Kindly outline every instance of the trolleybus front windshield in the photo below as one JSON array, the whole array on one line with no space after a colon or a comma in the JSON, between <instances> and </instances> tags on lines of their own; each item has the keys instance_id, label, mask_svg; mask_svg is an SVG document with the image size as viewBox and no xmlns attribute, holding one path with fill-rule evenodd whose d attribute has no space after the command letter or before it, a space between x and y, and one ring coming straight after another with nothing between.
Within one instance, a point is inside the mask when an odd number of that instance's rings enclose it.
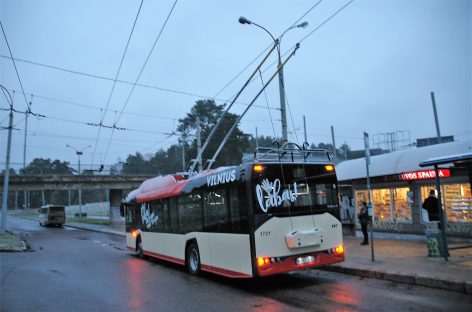
<instances>
[{"instance_id":1,"label":"trolleybus front windshield","mask_svg":"<svg viewBox=\"0 0 472 312\"><path fill-rule=\"evenodd\" d=\"M306 165L283 164L276 164L272 165L263 165L262 169L259 173L253 172L252 185L254 197L254 215L264 218L274 216L282 217L322 213L327 211L333 213L336 217L338 208L336 177L334 170L326 169L326 165L304 164Z\"/></svg>"}]
</instances>

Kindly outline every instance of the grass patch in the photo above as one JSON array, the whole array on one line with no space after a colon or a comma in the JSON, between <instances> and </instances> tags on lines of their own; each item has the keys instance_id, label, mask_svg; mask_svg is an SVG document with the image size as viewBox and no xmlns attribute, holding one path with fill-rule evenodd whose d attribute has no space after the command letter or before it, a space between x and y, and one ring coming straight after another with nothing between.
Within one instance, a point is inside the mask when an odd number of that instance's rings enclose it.
<instances>
[{"instance_id":1,"label":"grass patch","mask_svg":"<svg viewBox=\"0 0 472 312\"><path fill-rule=\"evenodd\" d=\"M84 218L74 217L66 217L65 223L83 223L88 224L105 225L109 225L112 223L108 220L102 219L89 218L83 217ZM9 215L35 221L39 221L39 215L38 213L20 212L9 212Z\"/></svg>"},{"instance_id":2,"label":"grass patch","mask_svg":"<svg viewBox=\"0 0 472 312\"><path fill-rule=\"evenodd\" d=\"M28 219L32 220L37 221L39 220L39 216L38 213L13 213L9 212L9 215L26 219Z\"/></svg>"},{"instance_id":3,"label":"grass patch","mask_svg":"<svg viewBox=\"0 0 472 312\"><path fill-rule=\"evenodd\" d=\"M5 233L0 233L0 250L3 251L12 251L25 250L26 248L25 244L18 236L13 234L14 233L7 232L3 232Z\"/></svg>"},{"instance_id":4,"label":"grass patch","mask_svg":"<svg viewBox=\"0 0 472 312\"><path fill-rule=\"evenodd\" d=\"M66 223L83 223L88 224L105 225L109 225L112 223L108 220L100 219L87 218L71 217L67 217L66 219Z\"/></svg>"}]
</instances>

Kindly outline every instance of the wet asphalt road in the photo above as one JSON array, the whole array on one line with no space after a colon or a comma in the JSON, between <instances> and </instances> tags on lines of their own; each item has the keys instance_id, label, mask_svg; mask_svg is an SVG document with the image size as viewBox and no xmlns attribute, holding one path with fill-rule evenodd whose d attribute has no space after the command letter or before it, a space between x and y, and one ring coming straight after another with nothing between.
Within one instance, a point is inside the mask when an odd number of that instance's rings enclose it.
<instances>
[{"instance_id":1,"label":"wet asphalt road","mask_svg":"<svg viewBox=\"0 0 472 312\"><path fill-rule=\"evenodd\" d=\"M43 228L33 221L11 218L9 227L24 233L31 251L21 253L0 253L1 276L0 311L223 311L296 311L300 310L323 311L343 310L352 311L472 311L472 296L446 291L350 276L329 272L314 270L255 280L233 280L208 274L198 277L190 276L183 267L156 260L141 260L130 254L125 248L125 241L122 237L67 228Z\"/></svg>"}]
</instances>

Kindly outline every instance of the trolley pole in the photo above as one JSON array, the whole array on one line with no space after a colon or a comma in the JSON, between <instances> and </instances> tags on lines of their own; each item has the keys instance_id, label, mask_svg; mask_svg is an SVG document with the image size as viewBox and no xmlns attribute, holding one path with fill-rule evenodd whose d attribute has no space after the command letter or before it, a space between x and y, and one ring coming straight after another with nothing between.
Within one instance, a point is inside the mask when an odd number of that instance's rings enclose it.
<instances>
[{"instance_id":1,"label":"trolley pole","mask_svg":"<svg viewBox=\"0 0 472 312\"><path fill-rule=\"evenodd\" d=\"M370 218L369 222L370 226L370 235L371 255L371 259L373 263L375 261L374 252L374 248L373 227L373 211L371 199L371 195L370 174L369 174L370 156L369 137L368 133L364 132L365 155L366 161L366 175L367 179L368 201L368 213Z\"/></svg>"},{"instance_id":2,"label":"trolley pole","mask_svg":"<svg viewBox=\"0 0 472 312\"><path fill-rule=\"evenodd\" d=\"M201 130L200 123L200 119L197 115L196 119L197 127L197 147L198 159L196 160L198 164L198 172L201 172L202 170L202 161L201 148L202 150L201 143Z\"/></svg>"},{"instance_id":3,"label":"trolley pole","mask_svg":"<svg viewBox=\"0 0 472 312\"><path fill-rule=\"evenodd\" d=\"M337 153L335 139L334 128L332 125L331 127L332 142L333 146L333 154L334 158L337 158Z\"/></svg>"},{"instance_id":4,"label":"trolley pole","mask_svg":"<svg viewBox=\"0 0 472 312\"><path fill-rule=\"evenodd\" d=\"M306 119L304 114L303 118L304 134L304 142L307 142L308 144L307 138L306 123Z\"/></svg>"}]
</instances>

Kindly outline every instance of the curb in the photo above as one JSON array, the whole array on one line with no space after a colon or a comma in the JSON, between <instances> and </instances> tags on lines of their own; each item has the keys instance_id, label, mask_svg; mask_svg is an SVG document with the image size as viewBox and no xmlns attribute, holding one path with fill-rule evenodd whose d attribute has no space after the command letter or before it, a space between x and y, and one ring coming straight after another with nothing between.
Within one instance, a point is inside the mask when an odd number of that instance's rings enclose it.
<instances>
[{"instance_id":1,"label":"curb","mask_svg":"<svg viewBox=\"0 0 472 312\"><path fill-rule=\"evenodd\" d=\"M123 237L126 237L126 235L127 234L116 231L112 231L103 229L94 229L92 228L75 225L64 224L63 226L66 227L73 228L90 231L94 232L101 233L111 234Z\"/></svg>"},{"instance_id":2,"label":"curb","mask_svg":"<svg viewBox=\"0 0 472 312\"><path fill-rule=\"evenodd\" d=\"M434 278L396 273L383 272L366 269L352 268L335 265L321 267L320 269L327 271L352 275L390 281L405 284L416 285L463 293L472 294L472 283L466 282L459 282Z\"/></svg>"}]
</instances>

